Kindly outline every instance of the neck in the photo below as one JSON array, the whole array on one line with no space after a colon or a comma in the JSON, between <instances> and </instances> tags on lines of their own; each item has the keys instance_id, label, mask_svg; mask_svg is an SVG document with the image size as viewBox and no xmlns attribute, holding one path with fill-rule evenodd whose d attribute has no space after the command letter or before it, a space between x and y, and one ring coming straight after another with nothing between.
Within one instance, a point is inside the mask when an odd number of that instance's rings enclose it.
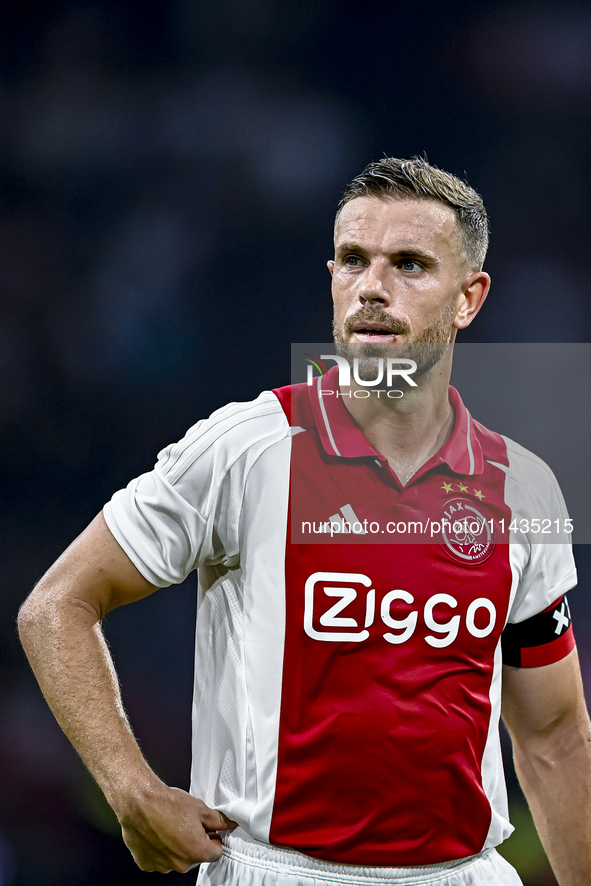
<instances>
[{"instance_id":1,"label":"neck","mask_svg":"<svg viewBox=\"0 0 591 886\"><path fill-rule=\"evenodd\" d=\"M451 434L453 427L453 411L448 400L448 390L451 371L452 351L450 347L440 362L420 379L418 387L407 390L399 399L389 398L382 392L370 389L370 396L355 397L356 390L367 390L353 382L348 389L341 389L345 395L343 401L354 420L374 447L385 457L403 485L409 481L417 470L443 446Z\"/></svg>"}]
</instances>

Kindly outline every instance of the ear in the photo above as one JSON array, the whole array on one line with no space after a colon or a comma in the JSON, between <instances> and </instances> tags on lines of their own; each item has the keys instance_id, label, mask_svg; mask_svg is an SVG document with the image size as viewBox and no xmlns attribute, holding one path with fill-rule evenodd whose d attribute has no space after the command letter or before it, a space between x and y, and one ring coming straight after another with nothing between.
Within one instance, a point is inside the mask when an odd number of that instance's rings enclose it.
<instances>
[{"instance_id":1,"label":"ear","mask_svg":"<svg viewBox=\"0 0 591 886\"><path fill-rule=\"evenodd\" d=\"M332 277L333 273L334 275L334 270L335 264L334 260L330 260L327 262L327 266Z\"/></svg>"},{"instance_id":2,"label":"ear","mask_svg":"<svg viewBox=\"0 0 591 886\"><path fill-rule=\"evenodd\" d=\"M491 280L487 273L481 271L470 274L463 283L461 293L458 299L456 314L452 325L457 329L462 329L469 326L481 308L485 300L489 290Z\"/></svg>"}]
</instances>

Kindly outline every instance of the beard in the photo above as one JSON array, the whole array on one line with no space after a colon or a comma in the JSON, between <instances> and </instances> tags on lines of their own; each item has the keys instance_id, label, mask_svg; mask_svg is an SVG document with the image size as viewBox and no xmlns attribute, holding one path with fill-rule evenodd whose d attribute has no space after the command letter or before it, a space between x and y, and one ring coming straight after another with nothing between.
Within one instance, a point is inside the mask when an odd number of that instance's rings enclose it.
<instances>
[{"instance_id":1,"label":"beard","mask_svg":"<svg viewBox=\"0 0 591 886\"><path fill-rule=\"evenodd\" d=\"M413 374L414 382L421 378L427 380L453 342L453 322L455 310L455 299L450 301L443 314L433 324L426 328L412 341L379 344L347 341L361 322L376 323L393 334L410 336L411 329L403 319L391 317L381 306L367 306L345 320L342 331L333 320L333 332L337 355L345 357L353 371L353 360L357 359L357 376L364 381L372 381L377 378L379 371L378 358L384 359L384 365L387 358L414 360L418 368ZM409 386L403 376L396 377L396 387L403 387L408 390Z\"/></svg>"}]
</instances>

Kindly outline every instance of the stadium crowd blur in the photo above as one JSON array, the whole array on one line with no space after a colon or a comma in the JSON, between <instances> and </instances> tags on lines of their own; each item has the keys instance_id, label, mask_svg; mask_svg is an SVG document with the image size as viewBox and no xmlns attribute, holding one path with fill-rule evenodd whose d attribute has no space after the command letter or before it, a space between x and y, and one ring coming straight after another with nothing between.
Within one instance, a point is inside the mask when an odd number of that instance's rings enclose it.
<instances>
[{"instance_id":1,"label":"stadium crowd blur","mask_svg":"<svg viewBox=\"0 0 591 886\"><path fill-rule=\"evenodd\" d=\"M583 3L423 2L419 13L403 3L263 0L162 0L145 4L128 0L52 1L5 5L1 27L0 394L2 512L0 692L0 886L67 886L149 882L128 857L110 812L55 724L29 672L15 634L15 612L33 583L117 488L152 465L158 450L198 419L229 400L249 399L266 387L289 383L289 342L329 340L331 317L326 259L331 255L331 218L343 187L370 159L426 152L432 162L467 178L484 196L493 223L488 269L495 280L488 304L464 342L588 342L591 330L588 264L591 245L591 9ZM161 776L184 788L188 780L194 580L109 616L107 631L122 678L125 702L142 745ZM528 886L555 883L532 833L524 802L511 776L513 816L519 827L510 856ZM591 609L583 598L591 571L589 547L577 546L583 589L571 595L578 640L591 634ZM591 689L591 656L582 648L584 676ZM172 874L166 883L195 881Z\"/></svg>"}]
</instances>

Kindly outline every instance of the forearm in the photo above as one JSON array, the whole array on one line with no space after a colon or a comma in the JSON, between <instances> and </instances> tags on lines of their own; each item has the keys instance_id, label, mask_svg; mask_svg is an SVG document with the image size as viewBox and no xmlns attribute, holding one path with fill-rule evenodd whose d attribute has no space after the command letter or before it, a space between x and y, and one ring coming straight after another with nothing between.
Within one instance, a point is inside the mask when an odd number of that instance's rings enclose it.
<instances>
[{"instance_id":1,"label":"forearm","mask_svg":"<svg viewBox=\"0 0 591 886\"><path fill-rule=\"evenodd\" d=\"M540 837L560 886L584 886L590 882L591 874L591 732L587 716L580 716L573 722L566 722L557 727L551 735L541 735L520 743L514 741L514 755L517 774L531 810Z\"/></svg>"},{"instance_id":2,"label":"forearm","mask_svg":"<svg viewBox=\"0 0 591 886\"><path fill-rule=\"evenodd\" d=\"M85 602L68 596L59 599L41 589L24 606L19 617L19 629L23 645L44 695L58 722L96 780L116 812L123 812L126 801L132 802L134 797L155 778L142 755L124 712L115 669L96 614Z\"/></svg>"},{"instance_id":3,"label":"forearm","mask_svg":"<svg viewBox=\"0 0 591 886\"><path fill-rule=\"evenodd\" d=\"M20 612L19 627L24 647L46 698L60 724L95 778L120 820L123 837L139 866L145 870L185 872L200 861L212 861L221 853L218 835L207 833L205 829L225 829L231 825L221 813L211 810L199 800L162 783L144 760L124 712L114 667L99 622L85 603L68 598L52 605L39 605L39 598L33 597Z\"/></svg>"}]
</instances>

